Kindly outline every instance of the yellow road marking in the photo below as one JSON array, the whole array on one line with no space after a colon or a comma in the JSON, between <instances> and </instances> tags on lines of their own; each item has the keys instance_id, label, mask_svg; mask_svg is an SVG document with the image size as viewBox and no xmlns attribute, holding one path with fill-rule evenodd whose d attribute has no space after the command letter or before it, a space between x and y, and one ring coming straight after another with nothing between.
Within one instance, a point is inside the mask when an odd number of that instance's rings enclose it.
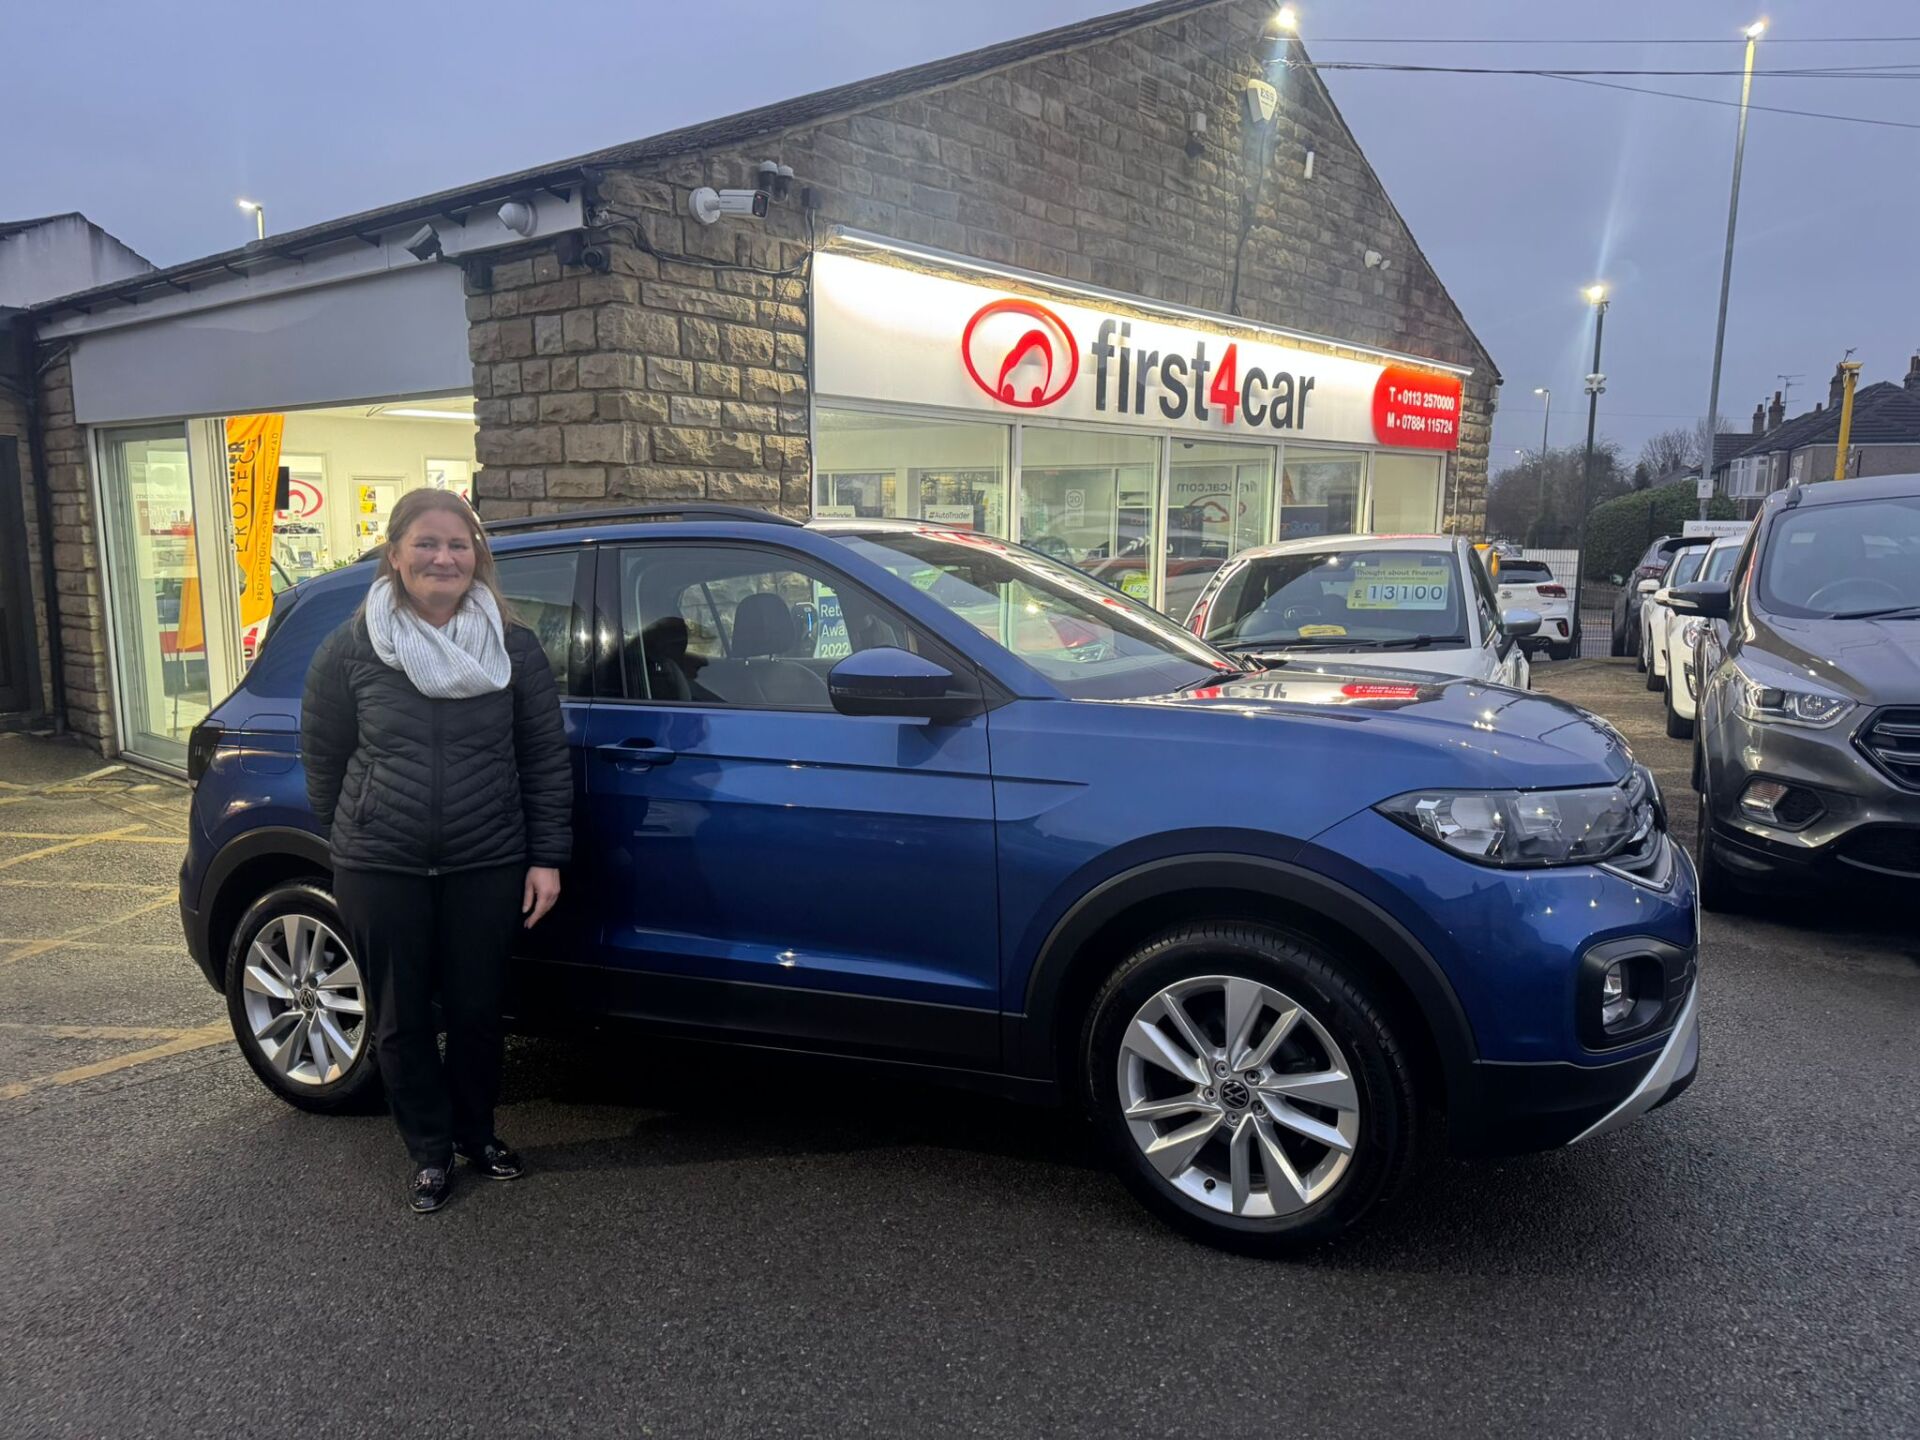
<instances>
[{"instance_id":1,"label":"yellow road marking","mask_svg":"<svg viewBox=\"0 0 1920 1440\"><path fill-rule=\"evenodd\" d=\"M161 1044L89 1064L0 1086L0 1101L15 1099L41 1088L67 1086L127 1070L152 1061L221 1044L231 1037L227 1024L218 1023L183 1032Z\"/></svg>"},{"instance_id":2,"label":"yellow road marking","mask_svg":"<svg viewBox=\"0 0 1920 1440\"><path fill-rule=\"evenodd\" d=\"M61 948L85 936L177 903L172 896L153 901L130 912L70 931L63 935L29 943L11 955L0 957L0 968Z\"/></svg>"},{"instance_id":3,"label":"yellow road marking","mask_svg":"<svg viewBox=\"0 0 1920 1440\"><path fill-rule=\"evenodd\" d=\"M0 937L0 946L13 945L51 946L55 948L83 950L104 950L159 954L181 954L184 948L184 941L173 943L75 940L68 937ZM0 959L0 967L9 962Z\"/></svg>"},{"instance_id":4,"label":"yellow road marking","mask_svg":"<svg viewBox=\"0 0 1920 1440\"><path fill-rule=\"evenodd\" d=\"M142 823L103 832L62 837L62 842L0 860L0 869L10 868L34 860L108 840L120 839L147 827ZM23 836L19 838L41 838Z\"/></svg>"},{"instance_id":5,"label":"yellow road marking","mask_svg":"<svg viewBox=\"0 0 1920 1440\"><path fill-rule=\"evenodd\" d=\"M69 890L127 890L156 893L175 890L173 885L139 882L81 881L73 880L39 880L8 877L0 879L0 888L48 889Z\"/></svg>"},{"instance_id":6,"label":"yellow road marking","mask_svg":"<svg viewBox=\"0 0 1920 1440\"><path fill-rule=\"evenodd\" d=\"M111 840L115 843L135 843L183 845L184 837L174 837L138 835L130 832L146 828L144 822L113 831L78 834L72 832L0 831L0 840L34 840L90 842L98 840ZM13 857L5 863L11 864L34 857L32 854Z\"/></svg>"},{"instance_id":7,"label":"yellow road marking","mask_svg":"<svg viewBox=\"0 0 1920 1440\"><path fill-rule=\"evenodd\" d=\"M51 1024L32 1022L0 1022L0 1031L25 1034L49 1039L108 1040L172 1040L195 1031L180 1027L102 1026Z\"/></svg>"}]
</instances>

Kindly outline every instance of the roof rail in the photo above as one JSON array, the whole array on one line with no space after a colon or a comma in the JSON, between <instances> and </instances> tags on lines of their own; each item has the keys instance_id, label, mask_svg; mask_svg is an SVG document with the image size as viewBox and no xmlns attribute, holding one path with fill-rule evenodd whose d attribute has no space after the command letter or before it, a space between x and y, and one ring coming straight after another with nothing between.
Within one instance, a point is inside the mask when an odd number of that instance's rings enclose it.
<instances>
[{"instance_id":1,"label":"roof rail","mask_svg":"<svg viewBox=\"0 0 1920 1440\"><path fill-rule=\"evenodd\" d=\"M692 503L688 504L640 506L564 512L483 522L483 527L489 534L508 534L563 526L698 518L791 526L801 526L803 522L768 511L749 507L718 504Z\"/></svg>"}]
</instances>

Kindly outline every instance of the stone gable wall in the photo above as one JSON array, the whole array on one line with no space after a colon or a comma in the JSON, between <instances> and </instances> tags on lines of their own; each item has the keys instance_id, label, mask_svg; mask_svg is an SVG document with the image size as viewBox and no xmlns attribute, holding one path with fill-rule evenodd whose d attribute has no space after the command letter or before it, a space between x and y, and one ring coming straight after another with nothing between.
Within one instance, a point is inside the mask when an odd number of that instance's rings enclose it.
<instances>
[{"instance_id":1,"label":"stone gable wall","mask_svg":"<svg viewBox=\"0 0 1920 1440\"><path fill-rule=\"evenodd\" d=\"M799 515L808 510L806 257L810 232L800 187L817 191L816 235L838 224L1116 290L1474 367L1446 500L1447 526L1476 533L1482 526L1495 373L1311 74L1262 64L1283 50L1263 30L1273 6L1241 0L740 146L613 169L604 181L605 223L595 233L611 272L564 267L544 245L498 263L468 301L479 421L477 501L488 516L550 512L594 504L702 499L760 505ZM762 221L729 218L704 227L686 212L693 187L750 187L765 158L794 167L794 194ZM1282 96L1266 149L1243 119L1242 86L1255 74L1271 75ZM1208 115L1204 153L1186 156L1188 113ZM1384 270L1364 266L1369 248L1389 258Z\"/></svg>"}]
</instances>

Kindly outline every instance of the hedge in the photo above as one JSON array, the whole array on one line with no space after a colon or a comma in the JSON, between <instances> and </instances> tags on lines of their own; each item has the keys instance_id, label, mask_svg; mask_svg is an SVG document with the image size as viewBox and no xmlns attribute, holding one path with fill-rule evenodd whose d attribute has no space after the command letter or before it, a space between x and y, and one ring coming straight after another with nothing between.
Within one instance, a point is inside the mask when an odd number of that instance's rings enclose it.
<instances>
[{"instance_id":1,"label":"hedge","mask_svg":"<svg viewBox=\"0 0 1920 1440\"><path fill-rule=\"evenodd\" d=\"M1699 518L1699 503L1694 480L1689 480L1621 496L1595 507L1588 517L1584 571L1587 580L1605 582L1611 576L1628 574L1653 540L1665 535L1681 533L1686 521ZM1708 519L1738 519L1738 510L1730 500L1717 495L1709 502Z\"/></svg>"}]
</instances>

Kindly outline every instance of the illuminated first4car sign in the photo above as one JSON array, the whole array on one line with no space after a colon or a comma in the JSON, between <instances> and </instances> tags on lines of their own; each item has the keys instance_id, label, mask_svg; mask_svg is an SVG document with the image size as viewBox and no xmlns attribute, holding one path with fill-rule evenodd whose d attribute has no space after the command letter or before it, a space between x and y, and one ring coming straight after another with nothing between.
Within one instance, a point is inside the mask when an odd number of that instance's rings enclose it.
<instances>
[{"instance_id":1,"label":"illuminated first4car sign","mask_svg":"<svg viewBox=\"0 0 1920 1440\"><path fill-rule=\"evenodd\" d=\"M1150 427L1202 430L1223 438L1267 436L1450 451L1458 446L1463 382L1459 373L1395 363L1384 364L1101 310L1090 305L1009 295L950 278L829 253L817 256L814 287L816 387L819 395Z\"/></svg>"}]
</instances>

